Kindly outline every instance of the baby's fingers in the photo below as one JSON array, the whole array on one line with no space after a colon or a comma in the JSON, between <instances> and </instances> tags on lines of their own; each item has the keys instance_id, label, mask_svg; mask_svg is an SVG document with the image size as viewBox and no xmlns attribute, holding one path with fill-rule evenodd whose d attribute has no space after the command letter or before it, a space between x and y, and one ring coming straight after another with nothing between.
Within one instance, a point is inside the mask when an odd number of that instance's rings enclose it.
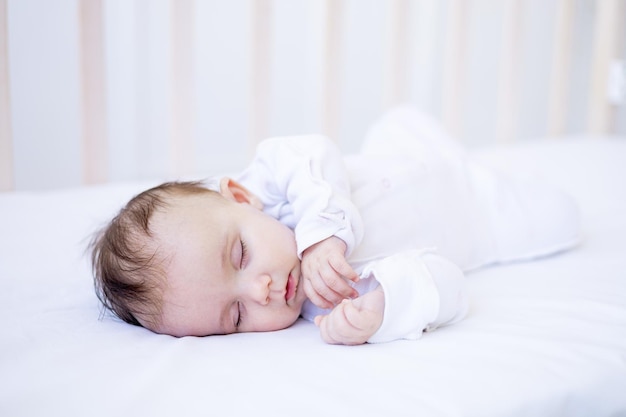
<instances>
[{"instance_id":1,"label":"baby's fingers","mask_svg":"<svg viewBox=\"0 0 626 417\"><path fill-rule=\"evenodd\" d=\"M316 316L314 320L315 324L320 328L320 335L323 341L330 344L345 344L345 338L341 316L343 316L344 313L338 314L344 303L343 303L333 309L329 314L325 315Z\"/></svg>"},{"instance_id":2,"label":"baby's fingers","mask_svg":"<svg viewBox=\"0 0 626 417\"><path fill-rule=\"evenodd\" d=\"M315 270L311 273L306 274L305 279L305 291L310 300L315 304L323 308L328 308L337 304L346 298L353 298L358 296L358 292L349 285L347 281L338 274L329 264L321 265L320 270ZM324 300L321 302L315 302L319 300ZM325 302L331 303L327 306Z\"/></svg>"},{"instance_id":3,"label":"baby's fingers","mask_svg":"<svg viewBox=\"0 0 626 417\"><path fill-rule=\"evenodd\" d=\"M320 331L320 335L323 341L329 344L341 344L332 337L328 327L329 315L319 315L314 318L314 323L319 327Z\"/></svg>"},{"instance_id":4,"label":"baby's fingers","mask_svg":"<svg viewBox=\"0 0 626 417\"><path fill-rule=\"evenodd\" d=\"M361 321L358 317L360 313L358 309L354 306L350 300L345 300L336 307L329 315L316 317L315 322L320 328L320 333L323 340L328 343L333 344L338 344L355 345L365 343L370 334L356 327L351 323L354 321Z\"/></svg>"},{"instance_id":5,"label":"baby's fingers","mask_svg":"<svg viewBox=\"0 0 626 417\"><path fill-rule=\"evenodd\" d=\"M303 286L304 284L304 290L307 297L313 304L321 308L332 308L334 305L334 303L321 296L315 289L312 283L309 279L304 279Z\"/></svg>"},{"instance_id":6,"label":"baby's fingers","mask_svg":"<svg viewBox=\"0 0 626 417\"><path fill-rule=\"evenodd\" d=\"M317 288L319 293L336 304L347 298L353 298L358 297L358 293L355 289L351 287L347 280L329 263L320 268L319 273L324 285Z\"/></svg>"},{"instance_id":7,"label":"baby's fingers","mask_svg":"<svg viewBox=\"0 0 626 417\"><path fill-rule=\"evenodd\" d=\"M334 256L329 258L329 265L341 276L353 282L358 282L359 278L358 274L354 270L346 260L344 256Z\"/></svg>"}]
</instances>

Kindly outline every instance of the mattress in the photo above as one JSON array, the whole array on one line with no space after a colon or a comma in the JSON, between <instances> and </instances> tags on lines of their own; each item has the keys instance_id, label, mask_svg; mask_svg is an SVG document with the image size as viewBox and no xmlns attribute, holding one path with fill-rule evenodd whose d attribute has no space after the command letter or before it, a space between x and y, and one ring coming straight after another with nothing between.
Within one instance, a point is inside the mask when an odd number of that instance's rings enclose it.
<instances>
[{"instance_id":1,"label":"mattress","mask_svg":"<svg viewBox=\"0 0 626 417\"><path fill-rule=\"evenodd\" d=\"M498 169L552 183L571 193L580 203L584 227L584 242L574 250L531 262L502 265L467 274L471 303L469 314L463 322L428 333L419 340L350 347L323 344L315 325L300 319L294 326L278 332L178 338L155 334L102 313L94 292L86 249L91 233L109 219L132 195L159 181L120 183L41 192L0 193L0 416L209 415L305 415L544 416L626 416L626 138L571 137L566 140L541 140L474 151L478 158Z\"/></svg>"}]
</instances>

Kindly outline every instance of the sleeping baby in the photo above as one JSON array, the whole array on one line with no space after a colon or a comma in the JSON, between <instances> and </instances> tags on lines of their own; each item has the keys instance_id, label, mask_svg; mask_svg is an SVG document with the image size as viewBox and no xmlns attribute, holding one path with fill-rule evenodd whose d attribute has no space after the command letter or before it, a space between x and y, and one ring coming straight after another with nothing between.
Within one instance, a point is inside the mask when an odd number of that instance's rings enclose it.
<instances>
[{"instance_id":1,"label":"sleeping baby","mask_svg":"<svg viewBox=\"0 0 626 417\"><path fill-rule=\"evenodd\" d=\"M579 241L579 219L577 207L569 197L544 185L509 179L478 164L431 119L411 108L396 108L371 127L360 153L343 158L333 141L317 135L272 138L262 142L252 163L237 178L221 178L218 183L180 182L166 183L136 195L91 242L96 292L103 305L125 321L157 332L177 336L194 336L279 330L291 325L301 316L316 323L325 342L350 345L419 338L425 332L460 321L468 311L468 299L464 286L464 273L491 264L536 258L568 249Z\"/></svg>"}]
</instances>

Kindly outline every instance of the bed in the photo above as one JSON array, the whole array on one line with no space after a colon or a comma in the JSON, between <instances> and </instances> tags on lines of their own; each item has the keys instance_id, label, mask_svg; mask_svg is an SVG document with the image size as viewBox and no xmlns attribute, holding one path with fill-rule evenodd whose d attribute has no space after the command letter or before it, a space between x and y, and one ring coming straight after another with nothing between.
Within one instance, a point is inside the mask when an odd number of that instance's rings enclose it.
<instances>
[{"instance_id":1,"label":"bed","mask_svg":"<svg viewBox=\"0 0 626 417\"><path fill-rule=\"evenodd\" d=\"M0 371L0 416L250 416L419 415L433 417L626 416L626 93L625 0L477 1L451 0L254 0L234 2L185 0L0 0ZM389 107L409 103L436 117L478 158L496 169L552 183L572 194L581 206L584 236L581 246L556 256L475 271L466 277L472 303L466 320L424 335L420 340L350 347L325 345L313 324L302 319L284 331L201 338L157 335L103 314L93 289L87 246L92 233L136 193L165 180L239 172L263 137L315 132L329 135L348 153L357 149L369 125Z\"/></svg>"},{"instance_id":2,"label":"bed","mask_svg":"<svg viewBox=\"0 0 626 417\"><path fill-rule=\"evenodd\" d=\"M584 242L572 251L527 263L508 264L471 273L466 277L472 299L469 315L463 322L427 334L420 340L353 347L333 346L323 343L314 324L300 319L294 326L279 332L195 338L158 335L102 314L93 290L89 262L84 252L91 232L109 218L130 196L155 182L123 182L50 191L0 193L0 314L3 330L0 339L0 414L6 416L155 415L356 415L501 416L626 416L626 140L612 137L577 137L562 141L539 141L523 144L495 146L474 152L484 162L500 169L557 184L578 199L584 220Z\"/></svg>"}]
</instances>

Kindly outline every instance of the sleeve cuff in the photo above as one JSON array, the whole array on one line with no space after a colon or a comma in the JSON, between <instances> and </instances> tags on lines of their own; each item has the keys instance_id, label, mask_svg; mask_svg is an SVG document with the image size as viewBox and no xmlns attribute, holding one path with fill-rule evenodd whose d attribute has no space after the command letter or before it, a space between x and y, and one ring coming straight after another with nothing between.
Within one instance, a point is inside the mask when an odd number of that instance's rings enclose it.
<instances>
[{"instance_id":1,"label":"sleeve cuff","mask_svg":"<svg viewBox=\"0 0 626 417\"><path fill-rule=\"evenodd\" d=\"M438 315L440 302L438 290L429 271L422 258L423 251L413 250L400 253L377 261L366 267L362 275L365 277L373 275L382 287L385 295L385 303L383 321L380 328L367 342L371 343L381 343L399 339L419 339L429 324L435 321Z\"/></svg>"}]
</instances>

